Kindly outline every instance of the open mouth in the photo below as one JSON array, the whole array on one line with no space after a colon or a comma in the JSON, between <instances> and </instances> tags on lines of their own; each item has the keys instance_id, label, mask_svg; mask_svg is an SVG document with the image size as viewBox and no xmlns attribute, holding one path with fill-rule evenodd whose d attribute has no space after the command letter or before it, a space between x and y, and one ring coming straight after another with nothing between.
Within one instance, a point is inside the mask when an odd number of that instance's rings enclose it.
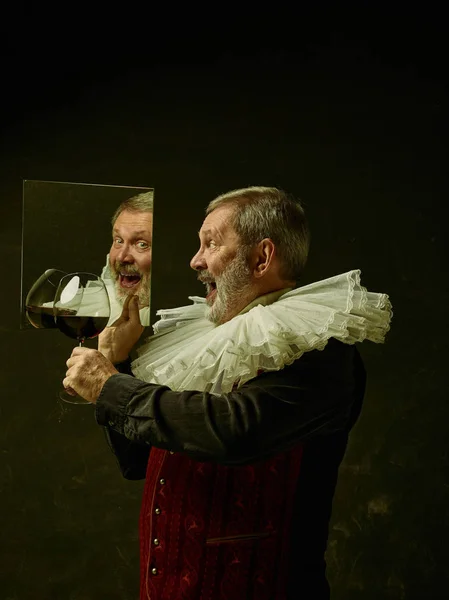
<instances>
[{"instance_id":1,"label":"open mouth","mask_svg":"<svg viewBox=\"0 0 449 600\"><path fill-rule=\"evenodd\" d=\"M209 281L211 282L206 282L206 288L207 292L206 301L211 301L215 296L217 292L217 286L215 282L213 281Z\"/></svg>"},{"instance_id":2,"label":"open mouth","mask_svg":"<svg viewBox=\"0 0 449 600\"><path fill-rule=\"evenodd\" d=\"M141 276L137 274L132 274L120 273L119 276L119 285L123 288L130 289L135 287L139 284L141 280Z\"/></svg>"}]
</instances>

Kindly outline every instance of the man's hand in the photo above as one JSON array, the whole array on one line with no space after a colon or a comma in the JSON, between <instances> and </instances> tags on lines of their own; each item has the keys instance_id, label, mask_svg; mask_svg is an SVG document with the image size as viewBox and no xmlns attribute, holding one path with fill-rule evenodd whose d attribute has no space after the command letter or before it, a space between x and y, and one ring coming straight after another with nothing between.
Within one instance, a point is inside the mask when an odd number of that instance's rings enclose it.
<instances>
[{"instance_id":1,"label":"man's hand","mask_svg":"<svg viewBox=\"0 0 449 600\"><path fill-rule=\"evenodd\" d=\"M66 362L68 369L63 384L64 388L73 390L86 400L92 403L96 402L103 386L110 377L118 372L111 363L99 351L82 347L76 347L72 352L71 356Z\"/></svg>"},{"instance_id":2,"label":"man's hand","mask_svg":"<svg viewBox=\"0 0 449 600\"><path fill-rule=\"evenodd\" d=\"M108 360L114 364L122 362L128 358L129 353L140 337L144 329L140 322L138 297L130 295L125 300L121 315L110 327L106 327L99 336L98 340L98 349Z\"/></svg>"}]
</instances>

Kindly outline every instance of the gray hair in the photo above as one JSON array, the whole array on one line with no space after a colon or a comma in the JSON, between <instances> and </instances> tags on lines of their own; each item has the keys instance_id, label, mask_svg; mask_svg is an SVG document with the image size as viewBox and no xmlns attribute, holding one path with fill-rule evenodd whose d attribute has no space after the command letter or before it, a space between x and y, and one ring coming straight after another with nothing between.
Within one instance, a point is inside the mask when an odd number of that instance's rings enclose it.
<instances>
[{"instance_id":1,"label":"gray hair","mask_svg":"<svg viewBox=\"0 0 449 600\"><path fill-rule=\"evenodd\" d=\"M132 197L127 199L121 203L115 212L111 220L113 227L117 219L122 212L126 210L133 212L153 212L153 202L154 194L152 190L147 192L141 193Z\"/></svg>"},{"instance_id":2,"label":"gray hair","mask_svg":"<svg viewBox=\"0 0 449 600\"><path fill-rule=\"evenodd\" d=\"M249 187L231 191L216 198L210 202L206 210L206 215L221 206L228 205L235 207L231 219L231 223L242 243L248 250L265 238L270 238L275 245L282 265L281 276L287 279L297 281L302 273L307 260L310 244L310 231L303 207L300 202L291 195L275 187Z\"/></svg>"}]
</instances>

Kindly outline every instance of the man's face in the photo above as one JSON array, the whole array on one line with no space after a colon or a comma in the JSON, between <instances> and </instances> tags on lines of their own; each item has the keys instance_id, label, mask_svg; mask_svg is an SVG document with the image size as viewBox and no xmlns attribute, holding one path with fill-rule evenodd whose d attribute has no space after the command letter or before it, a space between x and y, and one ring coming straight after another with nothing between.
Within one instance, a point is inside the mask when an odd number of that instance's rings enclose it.
<instances>
[{"instance_id":1,"label":"man's face","mask_svg":"<svg viewBox=\"0 0 449 600\"><path fill-rule=\"evenodd\" d=\"M114 225L112 234L113 240L109 254L109 266L115 282L117 296L122 299L131 294L138 294L140 307L149 306L151 259L152 261L152 236L153 214L149 212L126 211L121 212Z\"/></svg>"},{"instance_id":2,"label":"man's face","mask_svg":"<svg viewBox=\"0 0 449 600\"><path fill-rule=\"evenodd\" d=\"M206 284L207 292L206 301L210 308L208 316L211 321L218 324L226 322L235 316L254 298L251 272L245 251L241 244L238 236L232 227L230 221L234 207L224 206L216 209L207 216L199 232L200 242L200 248L198 252L192 259L190 264L193 269L199 271L198 279Z\"/></svg>"}]
</instances>

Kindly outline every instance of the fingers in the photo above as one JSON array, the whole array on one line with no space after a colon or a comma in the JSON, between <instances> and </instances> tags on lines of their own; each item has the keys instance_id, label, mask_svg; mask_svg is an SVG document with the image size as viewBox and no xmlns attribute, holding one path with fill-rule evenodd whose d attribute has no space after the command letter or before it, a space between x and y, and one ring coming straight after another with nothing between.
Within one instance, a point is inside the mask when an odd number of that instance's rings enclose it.
<instances>
[{"instance_id":1,"label":"fingers","mask_svg":"<svg viewBox=\"0 0 449 600\"><path fill-rule=\"evenodd\" d=\"M76 396L77 394L75 390L71 387L70 386L69 382L69 378L66 373L66 376L63 381L63 385L64 389L69 395Z\"/></svg>"},{"instance_id":2,"label":"fingers","mask_svg":"<svg viewBox=\"0 0 449 600\"><path fill-rule=\"evenodd\" d=\"M71 367L79 363L81 358L87 359L89 354L94 354L99 351L89 348L83 347L75 347L72 351L71 355L66 362L67 367Z\"/></svg>"},{"instance_id":3,"label":"fingers","mask_svg":"<svg viewBox=\"0 0 449 600\"><path fill-rule=\"evenodd\" d=\"M84 354L85 353L91 353L96 351L92 349L80 346L76 346L72 351L71 356L72 357Z\"/></svg>"},{"instance_id":4,"label":"fingers","mask_svg":"<svg viewBox=\"0 0 449 600\"><path fill-rule=\"evenodd\" d=\"M76 396L78 394L70 387L65 387L64 385L64 391L68 394L72 396Z\"/></svg>"},{"instance_id":5,"label":"fingers","mask_svg":"<svg viewBox=\"0 0 449 600\"><path fill-rule=\"evenodd\" d=\"M92 354L92 360L86 360L85 357L72 357L67 361L68 369L62 384L70 395L79 395L90 402L95 402L98 397L105 382L113 375L118 373L111 363L104 358L97 350L89 350Z\"/></svg>"}]
</instances>

